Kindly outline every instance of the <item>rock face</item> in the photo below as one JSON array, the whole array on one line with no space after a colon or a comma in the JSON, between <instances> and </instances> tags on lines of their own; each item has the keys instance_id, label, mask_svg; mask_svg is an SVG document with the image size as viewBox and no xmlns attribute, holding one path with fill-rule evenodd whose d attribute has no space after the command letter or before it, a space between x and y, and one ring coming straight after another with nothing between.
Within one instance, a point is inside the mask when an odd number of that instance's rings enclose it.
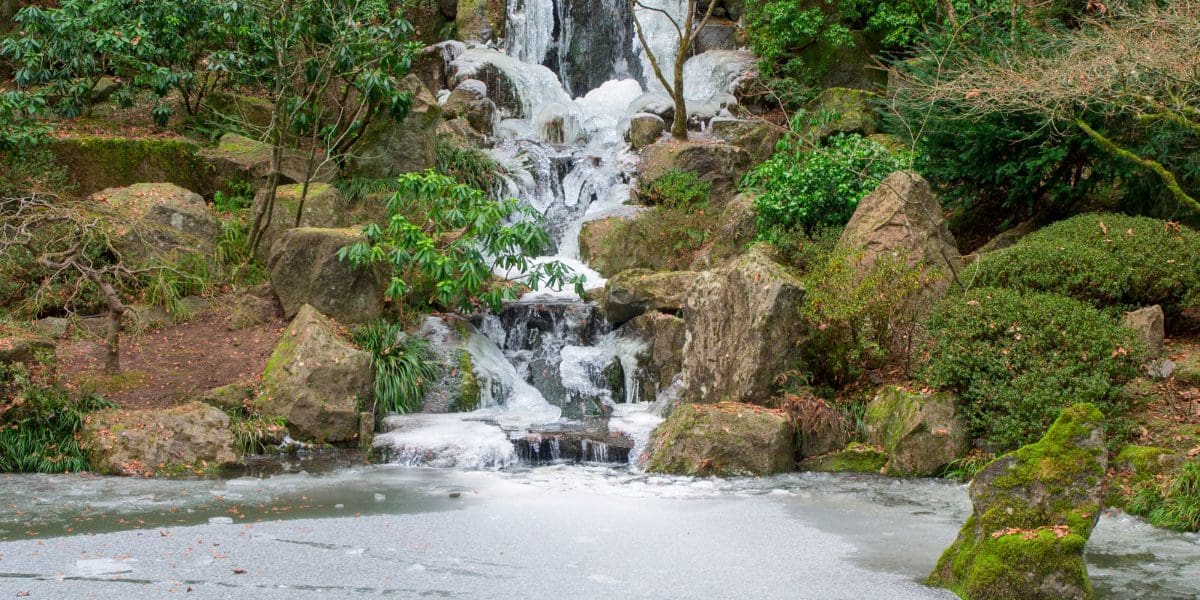
<instances>
[{"instance_id":1,"label":"rock face","mask_svg":"<svg viewBox=\"0 0 1200 600\"><path fill-rule=\"evenodd\" d=\"M142 183L123 188L106 189L91 196L90 202L107 204L115 214L114 220L118 224L114 247L131 266L141 267L164 263L172 258L181 258L186 255L209 256L213 249L214 238L219 232L219 224L212 215L202 197L190 191L169 183Z\"/></svg>"},{"instance_id":2,"label":"rock face","mask_svg":"<svg viewBox=\"0 0 1200 600\"><path fill-rule=\"evenodd\" d=\"M358 433L358 404L360 400L369 403L374 381L374 373L369 354L354 347L339 336L337 324L311 306L305 304L299 310L272 353L262 379L262 391L258 400L260 413L284 417L291 434L301 440L317 442L344 443L354 440Z\"/></svg>"},{"instance_id":3,"label":"rock face","mask_svg":"<svg viewBox=\"0 0 1200 600\"><path fill-rule=\"evenodd\" d=\"M763 404L771 398L778 375L795 367L806 328L799 312L805 293L800 280L771 257L766 249L760 245L718 270L701 273L695 280L683 312L689 338L684 351L684 367L689 399L705 402L733 401Z\"/></svg>"},{"instance_id":4,"label":"rock face","mask_svg":"<svg viewBox=\"0 0 1200 600\"><path fill-rule=\"evenodd\" d=\"M283 308L286 319L293 317L304 304L310 304L319 311L344 324L358 323L377 318L383 314L387 276L382 268L359 268L337 258L340 248L363 241L362 233L354 229L302 228L286 230L273 246L268 264L272 284Z\"/></svg>"},{"instance_id":5,"label":"rock face","mask_svg":"<svg viewBox=\"0 0 1200 600\"><path fill-rule=\"evenodd\" d=\"M888 176L875 191L862 199L838 242L838 250L853 254L862 254L860 264L865 268L872 266L882 257L889 256L907 260L912 264L922 264L932 268L944 270L957 267L960 262L959 252L942 216L942 209L926 180L913 171L899 171Z\"/></svg>"},{"instance_id":6,"label":"rock face","mask_svg":"<svg viewBox=\"0 0 1200 600\"><path fill-rule=\"evenodd\" d=\"M646 147L642 152L642 160L638 168L638 177L641 182L648 183L673 170L695 173L700 180L711 184L710 201L714 207L720 208L734 195L743 175L749 170L752 164L750 154L741 148L722 142L664 140Z\"/></svg>"},{"instance_id":7,"label":"rock face","mask_svg":"<svg viewBox=\"0 0 1200 600\"><path fill-rule=\"evenodd\" d=\"M212 177L205 167L205 162L198 154L202 149L194 142L181 138L134 138L94 135L71 135L46 141L46 147L55 156L55 162L63 165L70 180L80 195L87 195L104 189L127 186L144 182L168 182L204 194L212 193L211 182L223 180Z\"/></svg>"},{"instance_id":8,"label":"rock face","mask_svg":"<svg viewBox=\"0 0 1200 600\"><path fill-rule=\"evenodd\" d=\"M1165 317L1161 306L1155 305L1126 313L1123 317L1122 322L1126 327L1135 331L1146 346L1149 358L1156 359L1161 356L1164 348L1165 330Z\"/></svg>"},{"instance_id":9,"label":"rock face","mask_svg":"<svg viewBox=\"0 0 1200 600\"><path fill-rule=\"evenodd\" d=\"M855 89L836 87L826 89L808 104L809 113L822 117L828 117L827 121L814 125L809 129L808 133L818 138L825 138L837 133L856 133L867 137L879 131L880 118L872 103L877 96L871 92Z\"/></svg>"},{"instance_id":10,"label":"rock face","mask_svg":"<svg viewBox=\"0 0 1200 600\"><path fill-rule=\"evenodd\" d=\"M412 93L412 104L408 115L400 123L389 119L378 119L369 125L355 148L354 155L348 163L348 171L353 175L370 178L382 178L404 173L424 170L435 166L435 134L442 115L442 110L434 97L417 76L409 74L401 83L400 89Z\"/></svg>"},{"instance_id":11,"label":"rock face","mask_svg":"<svg viewBox=\"0 0 1200 600\"><path fill-rule=\"evenodd\" d=\"M228 180L249 182L256 191L266 185L270 174L272 148L268 144L229 132L221 137L216 148L205 148L198 153L211 167L211 178L216 181L224 181ZM308 154L292 149L285 149L281 158L279 184L298 183L304 181L308 170ZM324 182L332 181L336 174L336 169L330 164L326 164L316 169L311 181Z\"/></svg>"},{"instance_id":12,"label":"rock face","mask_svg":"<svg viewBox=\"0 0 1200 600\"><path fill-rule=\"evenodd\" d=\"M666 123L660 116L650 113L636 113L631 117L629 130L626 137L634 150L640 150L658 141L661 137L666 128Z\"/></svg>"},{"instance_id":13,"label":"rock face","mask_svg":"<svg viewBox=\"0 0 1200 600\"><path fill-rule=\"evenodd\" d=\"M645 350L638 355L638 369L636 374L637 396L639 402L652 402L658 399L662 393L674 384L676 379L682 371L683 361L683 349L686 339L686 324L680 317L659 312L648 312L631 320L619 329L619 336L638 340L645 345Z\"/></svg>"},{"instance_id":14,"label":"rock face","mask_svg":"<svg viewBox=\"0 0 1200 600\"><path fill-rule=\"evenodd\" d=\"M607 281L601 303L607 319L614 323L623 323L648 311L657 311L671 313L677 313L682 309L687 292L696 276L695 272L655 272L643 269L636 269L622 272Z\"/></svg>"},{"instance_id":15,"label":"rock face","mask_svg":"<svg viewBox=\"0 0 1200 600\"><path fill-rule=\"evenodd\" d=\"M709 405L684 404L676 408L667 420L656 429L648 452L646 468L651 472L700 476L768 475L792 470L794 466L794 431L788 419L780 413L756 406L736 403L720 403Z\"/></svg>"},{"instance_id":16,"label":"rock face","mask_svg":"<svg viewBox=\"0 0 1200 600\"><path fill-rule=\"evenodd\" d=\"M956 399L949 393L922 394L910 392L895 386L887 386L881 390L874 400L868 405L865 418L868 442L883 447L889 458L885 468L887 474L901 476L931 476L940 468L966 454L969 448L965 424L957 413Z\"/></svg>"},{"instance_id":17,"label":"rock face","mask_svg":"<svg viewBox=\"0 0 1200 600\"><path fill-rule=\"evenodd\" d=\"M341 192L333 186L321 183L311 183L305 200L300 222L300 227L338 228L346 226L347 202ZM277 187L276 192L275 203L262 240L257 251L259 260L265 263L269 260L272 245L287 230L296 227L296 215L300 207L300 200L303 190L303 184L293 184ZM266 204L266 190L262 190L255 196L252 209L255 214Z\"/></svg>"},{"instance_id":18,"label":"rock face","mask_svg":"<svg viewBox=\"0 0 1200 600\"><path fill-rule=\"evenodd\" d=\"M761 163L774 154L776 146L786 133L786 130L767 121L719 117L711 120L710 124L713 135L731 144L747 151L753 164Z\"/></svg>"},{"instance_id":19,"label":"rock face","mask_svg":"<svg viewBox=\"0 0 1200 600\"><path fill-rule=\"evenodd\" d=\"M81 434L80 443L94 468L102 473L132 475L187 474L237 462L228 415L218 409L200 402L193 402L166 410L157 409L145 410L107 409L87 416Z\"/></svg>"},{"instance_id":20,"label":"rock face","mask_svg":"<svg viewBox=\"0 0 1200 600\"><path fill-rule=\"evenodd\" d=\"M43 358L53 358L55 349L55 345L51 340L42 338L18 336L10 336L8 337L0 337L0 365L9 364L22 364L31 365Z\"/></svg>"},{"instance_id":21,"label":"rock face","mask_svg":"<svg viewBox=\"0 0 1200 600\"><path fill-rule=\"evenodd\" d=\"M426 392L421 404L421 413L467 412L480 408L482 391L474 370L473 360L467 349L467 340L475 331L474 325L462 317L450 315L429 315L423 320L417 334L429 341L431 350L438 358L440 375L435 381L427 382Z\"/></svg>"},{"instance_id":22,"label":"rock face","mask_svg":"<svg viewBox=\"0 0 1200 600\"><path fill-rule=\"evenodd\" d=\"M929 579L929 584L949 589L970 600L1031 599L1090 599L1094 597L1082 553L1102 509L1106 463L1103 414L1089 403L1067 407L1042 440L996 459L977 474L969 489L973 510L954 543L945 551Z\"/></svg>"}]
</instances>

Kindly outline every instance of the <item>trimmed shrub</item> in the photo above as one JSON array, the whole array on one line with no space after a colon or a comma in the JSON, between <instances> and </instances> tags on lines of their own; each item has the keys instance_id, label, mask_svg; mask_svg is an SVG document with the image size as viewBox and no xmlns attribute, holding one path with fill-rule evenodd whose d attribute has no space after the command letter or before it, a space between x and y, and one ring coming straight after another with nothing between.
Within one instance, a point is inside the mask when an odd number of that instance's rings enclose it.
<instances>
[{"instance_id":1,"label":"trimmed shrub","mask_svg":"<svg viewBox=\"0 0 1200 600\"><path fill-rule=\"evenodd\" d=\"M1120 386L1136 376L1145 352L1133 332L1120 326L1115 319L1077 300L1053 294L1021 292L994 288L982 288L949 298L936 307L929 323L930 351L924 366L924 377L930 385L958 393L972 436L993 452L1006 451L1037 440L1065 406L1085 402L1095 404L1111 419L1121 416L1126 402Z\"/></svg>"},{"instance_id":2,"label":"trimmed shrub","mask_svg":"<svg viewBox=\"0 0 1200 600\"><path fill-rule=\"evenodd\" d=\"M965 277L977 285L1053 293L1072 297L1100 308L1128 309L1160 303L1169 312L1200 302L1200 233L1166 221L1108 213L1091 213L1077 216L1051 225L1028 236L1013 247L984 256Z\"/></svg>"}]
</instances>

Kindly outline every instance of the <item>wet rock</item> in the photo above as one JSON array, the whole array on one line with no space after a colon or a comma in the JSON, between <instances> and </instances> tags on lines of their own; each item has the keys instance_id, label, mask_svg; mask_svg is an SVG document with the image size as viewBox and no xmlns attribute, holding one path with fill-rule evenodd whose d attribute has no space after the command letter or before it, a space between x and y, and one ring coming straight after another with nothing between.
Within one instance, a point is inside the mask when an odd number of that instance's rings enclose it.
<instances>
[{"instance_id":1,"label":"wet rock","mask_svg":"<svg viewBox=\"0 0 1200 600\"><path fill-rule=\"evenodd\" d=\"M739 193L727 203L718 220L713 233L710 237L711 241L698 251L692 261L691 270L698 271L716 268L731 259L744 253L754 240L757 233L756 226L757 211L754 205L755 195L751 193Z\"/></svg>"},{"instance_id":2,"label":"wet rock","mask_svg":"<svg viewBox=\"0 0 1200 600\"><path fill-rule=\"evenodd\" d=\"M399 122L386 118L376 119L366 129L347 165L347 172L354 176L370 178L383 178L405 173L425 170L435 166L435 134L442 115L442 109L430 91L416 75L410 74L400 83L400 89L412 95L411 106L407 116Z\"/></svg>"},{"instance_id":3,"label":"wet rock","mask_svg":"<svg viewBox=\"0 0 1200 600\"><path fill-rule=\"evenodd\" d=\"M904 476L931 476L942 467L966 454L969 449L965 423L958 413L956 397L948 393L921 394L908 391L895 386L885 386L867 407L865 418L868 441L883 448L889 457L885 470L889 475Z\"/></svg>"},{"instance_id":4,"label":"wet rock","mask_svg":"<svg viewBox=\"0 0 1200 600\"><path fill-rule=\"evenodd\" d=\"M768 248L759 245L720 269L704 272L697 277L689 294L683 313L688 329L688 343L684 350L684 368L689 398L705 402L732 401L764 404L772 397L779 374L795 368L807 327L799 313L805 291L798 277L773 259Z\"/></svg>"},{"instance_id":5,"label":"wet rock","mask_svg":"<svg viewBox=\"0 0 1200 600\"><path fill-rule=\"evenodd\" d=\"M655 92L647 92L631 102L628 108L628 112L632 114L638 114L643 113L652 114L659 117L666 123L670 123L673 121L675 105L672 99L664 94Z\"/></svg>"},{"instance_id":6,"label":"wet rock","mask_svg":"<svg viewBox=\"0 0 1200 600\"><path fill-rule=\"evenodd\" d=\"M461 41L449 40L423 48L413 57L412 66L410 70L432 94L447 88L447 79L451 63L467 49Z\"/></svg>"},{"instance_id":7,"label":"wet rock","mask_svg":"<svg viewBox=\"0 0 1200 600\"><path fill-rule=\"evenodd\" d=\"M581 425L559 425L539 428L513 440L516 452L521 461L528 464L539 464L560 462L589 463L628 463L635 442L628 436L617 432L610 432L602 425L598 426L585 423Z\"/></svg>"},{"instance_id":8,"label":"wet rock","mask_svg":"<svg viewBox=\"0 0 1200 600\"><path fill-rule=\"evenodd\" d=\"M941 206L925 179L912 171L898 171L888 176L875 191L862 199L838 241L838 250L860 258L858 268L869 269L882 257L891 257L933 269L947 271L958 266L961 261L955 242L942 216Z\"/></svg>"},{"instance_id":9,"label":"wet rock","mask_svg":"<svg viewBox=\"0 0 1200 600\"><path fill-rule=\"evenodd\" d=\"M646 469L651 472L699 476L768 475L792 470L795 464L794 431L788 418L780 413L752 405L725 402L716 404L684 404L675 408L665 422L656 429L648 453Z\"/></svg>"},{"instance_id":10,"label":"wet rock","mask_svg":"<svg viewBox=\"0 0 1200 600\"><path fill-rule=\"evenodd\" d=\"M777 144L787 133L785 129L766 121L742 119L727 117L716 117L709 122L713 135L728 143L743 149L747 151L753 164L762 163L773 155Z\"/></svg>"},{"instance_id":11,"label":"wet rock","mask_svg":"<svg viewBox=\"0 0 1200 600\"><path fill-rule=\"evenodd\" d=\"M209 166L210 178L215 181L248 181L256 191L267 185L270 174L272 148L268 144L233 133L227 133L221 137L216 148L206 148L200 151L200 156ZM299 183L304 181L309 170L307 153L292 149L284 149L280 165L279 184ZM336 175L336 170L332 164L322 164L313 174L312 181L329 183ZM318 164L323 163L322 157L317 156Z\"/></svg>"},{"instance_id":12,"label":"wet rock","mask_svg":"<svg viewBox=\"0 0 1200 600\"><path fill-rule=\"evenodd\" d=\"M1106 456L1103 414L1089 403L1068 407L1040 441L998 458L977 474L969 488L973 511L954 542L942 555L928 582L974 600L1007 599L1090 599L1094 597L1083 557L1084 547L1098 519L1103 505Z\"/></svg>"},{"instance_id":13,"label":"wet rock","mask_svg":"<svg viewBox=\"0 0 1200 600\"><path fill-rule=\"evenodd\" d=\"M273 351L262 378L262 390L257 401L260 413L284 418L293 436L304 441L335 443L346 443L354 440L358 433L358 401L369 402L373 390L374 374L370 354L355 347L341 337L337 324L311 306L303 304Z\"/></svg>"},{"instance_id":14,"label":"wet rock","mask_svg":"<svg viewBox=\"0 0 1200 600\"><path fill-rule=\"evenodd\" d=\"M488 96L487 84L474 78L461 81L450 94L442 107L445 119L464 118L473 129L485 135L491 135L494 129L497 113L497 106Z\"/></svg>"},{"instance_id":15,"label":"wet rock","mask_svg":"<svg viewBox=\"0 0 1200 600\"><path fill-rule=\"evenodd\" d=\"M100 411L87 416L80 435L80 443L95 470L103 473L130 475L188 475L233 463L237 460L228 416L219 409L200 402L193 402L169 409L130 410L117 408Z\"/></svg>"},{"instance_id":16,"label":"wet rock","mask_svg":"<svg viewBox=\"0 0 1200 600\"><path fill-rule=\"evenodd\" d=\"M94 194L89 198L89 202L106 204L112 211L116 234L113 240L114 247L129 267L136 268L165 265L188 256L207 258L211 256L219 226L202 197L190 191L169 183L144 183L121 188L110 188Z\"/></svg>"},{"instance_id":17,"label":"wet rock","mask_svg":"<svg viewBox=\"0 0 1200 600\"><path fill-rule=\"evenodd\" d=\"M601 302L606 318L613 323L623 323L643 313L650 311L677 313L682 309L688 291L697 274L689 271L673 272L656 272L644 269L634 269L622 272L608 279Z\"/></svg>"},{"instance_id":18,"label":"wet rock","mask_svg":"<svg viewBox=\"0 0 1200 600\"><path fill-rule=\"evenodd\" d=\"M43 338L20 336L9 336L0 338L0 365L7 364L19 364L32 365L46 359L54 358L55 344L51 340Z\"/></svg>"},{"instance_id":19,"label":"wet rock","mask_svg":"<svg viewBox=\"0 0 1200 600\"><path fill-rule=\"evenodd\" d=\"M281 303L286 318L291 318L306 304L342 323L348 324L364 322L382 316L384 308L384 293L389 279L383 267L356 267L338 258L338 251L343 247L357 243L364 239L361 233L354 229L327 229L302 227L288 230L274 243L268 264L272 285Z\"/></svg>"},{"instance_id":20,"label":"wet rock","mask_svg":"<svg viewBox=\"0 0 1200 600\"><path fill-rule=\"evenodd\" d=\"M322 183L310 183L305 197L299 227L335 228L345 227L348 203L342 193L334 186ZM265 263L269 260L272 246L286 230L296 227L297 212L301 210L300 199L305 187L301 183L276 187L275 203L268 220L264 211L264 221L267 225L257 251L258 259ZM254 197L252 208L253 214L257 214L259 210L265 210L267 192L264 188Z\"/></svg>"},{"instance_id":21,"label":"wet rock","mask_svg":"<svg viewBox=\"0 0 1200 600\"><path fill-rule=\"evenodd\" d=\"M650 113L636 113L631 117L629 129L626 138L630 143L633 150L640 150L658 141L661 137L666 128L666 123L660 116Z\"/></svg>"},{"instance_id":22,"label":"wet rock","mask_svg":"<svg viewBox=\"0 0 1200 600\"><path fill-rule=\"evenodd\" d=\"M1154 359L1161 357L1164 348L1165 328L1165 317L1161 306L1155 305L1125 313L1122 319L1122 324L1137 333L1138 337L1145 344L1149 358Z\"/></svg>"},{"instance_id":23,"label":"wet rock","mask_svg":"<svg viewBox=\"0 0 1200 600\"><path fill-rule=\"evenodd\" d=\"M864 90L835 87L826 89L816 98L809 103L807 110L820 122L809 127L808 133L817 138L825 138L837 133L856 133L863 136L870 136L878 131L881 119L872 103L878 98L876 94Z\"/></svg>"},{"instance_id":24,"label":"wet rock","mask_svg":"<svg viewBox=\"0 0 1200 600\"><path fill-rule=\"evenodd\" d=\"M838 451L804 459L799 466L801 470L822 472L880 473L884 468L888 460L887 454L881 449L876 447L855 442Z\"/></svg>"},{"instance_id":25,"label":"wet rock","mask_svg":"<svg viewBox=\"0 0 1200 600\"><path fill-rule=\"evenodd\" d=\"M464 318L450 315L430 315L423 320L416 334L430 342L430 348L438 358L440 376L434 381L428 382L421 406L422 413L470 412L480 407L481 401L480 383L474 371L473 359L466 348L467 338L476 331L474 326Z\"/></svg>"},{"instance_id":26,"label":"wet rock","mask_svg":"<svg viewBox=\"0 0 1200 600\"><path fill-rule=\"evenodd\" d=\"M638 402L654 402L673 384L682 371L683 365L683 349L686 339L686 325L682 318L672 315L659 312L647 312L625 323L619 330L620 336L637 340L645 345L645 350L638 355L638 368L636 378Z\"/></svg>"},{"instance_id":27,"label":"wet rock","mask_svg":"<svg viewBox=\"0 0 1200 600\"><path fill-rule=\"evenodd\" d=\"M648 183L674 170L694 173L699 179L711 185L710 202L714 208L723 208L725 202L734 196L742 177L752 165L749 152L724 142L663 140L642 149L642 159L638 167L638 178L642 183Z\"/></svg>"}]
</instances>

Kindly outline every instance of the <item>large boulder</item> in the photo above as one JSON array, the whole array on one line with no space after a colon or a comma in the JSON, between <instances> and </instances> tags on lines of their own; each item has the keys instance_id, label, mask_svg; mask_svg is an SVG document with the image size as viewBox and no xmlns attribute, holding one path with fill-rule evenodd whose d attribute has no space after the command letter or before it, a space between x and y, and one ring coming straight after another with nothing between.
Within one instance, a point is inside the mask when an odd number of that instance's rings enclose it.
<instances>
[{"instance_id":1,"label":"large boulder","mask_svg":"<svg viewBox=\"0 0 1200 600\"><path fill-rule=\"evenodd\" d=\"M838 250L859 258L859 268L870 268L882 257L896 258L910 263L944 271L956 269L961 261L954 239L945 223L941 206L924 178L912 171L898 171L888 176L875 191L862 199L838 241Z\"/></svg>"},{"instance_id":2,"label":"large boulder","mask_svg":"<svg viewBox=\"0 0 1200 600\"><path fill-rule=\"evenodd\" d=\"M625 323L618 331L621 338L635 340L644 348L637 356L637 369L634 375L636 389L635 394L639 402L652 402L658 400L661 394L673 385L682 371L683 361L683 349L686 339L686 325L682 318L661 312L647 312Z\"/></svg>"},{"instance_id":3,"label":"large boulder","mask_svg":"<svg viewBox=\"0 0 1200 600\"><path fill-rule=\"evenodd\" d=\"M117 408L102 410L87 416L80 434L80 443L95 470L103 473L144 476L157 475L183 475L205 472L237 461L229 417L221 410L199 401L168 409L129 410Z\"/></svg>"},{"instance_id":4,"label":"large boulder","mask_svg":"<svg viewBox=\"0 0 1200 600\"><path fill-rule=\"evenodd\" d=\"M1150 358L1157 359L1162 355L1164 349L1165 329L1165 317L1163 309L1158 304L1125 313L1122 320L1123 325L1136 332L1145 345Z\"/></svg>"},{"instance_id":5,"label":"large boulder","mask_svg":"<svg viewBox=\"0 0 1200 600\"><path fill-rule=\"evenodd\" d=\"M421 49L413 58L410 72L417 76L426 89L435 92L447 88L447 77L449 73L451 63L467 49L462 42L454 40L448 40Z\"/></svg>"},{"instance_id":6,"label":"large boulder","mask_svg":"<svg viewBox=\"0 0 1200 600\"><path fill-rule=\"evenodd\" d=\"M630 119L629 129L626 135L626 140L630 143L633 150L640 150L658 141L661 137L666 128L666 123L660 116L650 113L636 113Z\"/></svg>"},{"instance_id":7,"label":"large boulder","mask_svg":"<svg viewBox=\"0 0 1200 600\"><path fill-rule=\"evenodd\" d=\"M808 127L807 133L816 138L824 138L837 133L855 133L865 136L871 136L879 130L880 118L873 104L877 98L876 94L864 90L836 87L827 89L810 102L807 108L810 114L814 115L816 123Z\"/></svg>"},{"instance_id":8,"label":"large boulder","mask_svg":"<svg viewBox=\"0 0 1200 600\"><path fill-rule=\"evenodd\" d=\"M334 186L322 183L313 183L308 186L299 227L338 228L349 225L346 219L348 204L342 193ZM300 200L304 190L303 184L289 184L276 188L274 205L269 219L264 215L266 226L257 252L259 260L265 263L269 260L272 245L286 231L296 227L296 214L301 209ZM252 209L255 214L260 210L265 210L267 190L263 189L255 196Z\"/></svg>"},{"instance_id":9,"label":"large boulder","mask_svg":"<svg viewBox=\"0 0 1200 600\"><path fill-rule=\"evenodd\" d=\"M724 402L710 405L684 404L676 407L666 421L656 429L646 456L646 469L651 472L697 476L715 476L768 475L793 470L795 465L794 430L789 419L780 412L745 404Z\"/></svg>"},{"instance_id":10,"label":"large boulder","mask_svg":"<svg viewBox=\"0 0 1200 600\"><path fill-rule=\"evenodd\" d=\"M272 148L269 144L234 133L227 133L220 138L216 147L202 149L198 155L207 163L207 170L211 179L218 182L233 181L248 182L255 191L265 186L268 182L271 171ZM309 169L309 153L288 148L282 154L277 185L304 182ZM331 182L336 175L336 168L319 155L315 158L318 164L311 180L319 182Z\"/></svg>"},{"instance_id":11,"label":"large boulder","mask_svg":"<svg viewBox=\"0 0 1200 600\"><path fill-rule=\"evenodd\" d=\"M201 147L190 140L172 137L124 137L116 135L69 135L48 140L47 146L58 164L62 165L76 192L85 195L109 188L128 186L143 182L169 182L205 195L212 193L223 179L212 176L199 155Z\"/></svg>"},{"instance_id":12,"label":"large boulder","mask_svg":"<svg viewBox=\"0 0 1200 600\"><path fill-rule=\"evenodd\" d=\"M504 39L506 20L506 3L502 0L457 0L456 13L456 27L459 39L466 42L473 42L484 44Z\"/></svg>"},{"instance_id":13,"label":"large boulder","mask_svg":"<svg viewBox=\"0 0 1200 600\"><path fill-rule=\"evenodd\" d=\"M681 141L669 139L648 146L642 150L642 159L638 167L638 179L645 185L674 170L693 173L702 181L711 184L710 201L713 207L720 208L735 194L742 177L752 166L751 156L746 150L724 142L702 141Z\"/></svg>"},{"instance_id":14,"label":"large boulder","mask_svg":"<svg viewBox=\"0 0 1200 600\"><path fill-rule=\"evenodd\" d=\"M374 120L366 129L348 163L348 172L356 176L368 178L384 178L404 173L421 171L435 166L435 136L442 114L442 109L430 91L416 75L409 74L401 83L400 88L412 94L411 106L408 114L400 123L387 118Z\"/></svg>"},{"instance_id":15,"label":"large boulder","mask_svg":"<svg viewBox=\"0 0 1200 600\"><path fill-rule=\"evenodd\" d=\"M383 268L356 267L338 258L338 251L343 247L357 243L365 239L359 231L354 229L327 229L302 227L285 231L273 245L268 264L272 284L284 310L285 317L291 318L307 303L323 313L345 324L364 322L381 316L384 309L384 294L388 280Z\"/></svg>"},{"instance_id":16,"label":"large boulder","mask_svg":"<svg viewBox=\"0 0 1200 600\"><path fill-rule=\"evenodd\" d=\"M711 120L710 125L713 135L722 140L747 151L753 164L762 163L774 154L777 144L787 133L786 129L764 120L739 119L728 117L719 117Z\"/></svg>"},{"instance_id":17,"label":"large boulder","mask_svg":"<svg viewBox=\"0 0 1200 600\"><path fill-rule=\"evenodd\" d=\"M353 441L359 432L359 401L369 402L374 384L374 374L370 354L357 348L342 338L337 324L310 305L303 305L273 350L262 378L262 391L257 401L259 413L284 417L291 435L299 439L312 442L345 443Z\"/></svg>"},{"instance_id":18,"label":"large boulder","mask_svg":"<svg viewBox=\"0 0 1200 600\"><path fill-rule=\"evenodd\" d=\"M969 449L965 423L958 413L956 397L946 392L927 394L911 392L895 386L886 386L866 408L865 421L868 441L883 448L889 457L885 469L888 474L899 476L931 476L942 467L966 454Z\"/></svg>"},{"instance_id":19,"label":"large boulder","mask_svg":"<svg viewBox=\"0 0 1200 600\"><path fill-rule=\"evenodd\" d=\"M880 50L877 40L870 32L860 31L851 31L850 35L852 43L848 44L832 40L819 40L800 51L800 58L804 63L805 69L818 84L820 88L850 88L868 90L880 89L887 85L888 75L883 69L879 69L877 56ZM821 2L822 7L832 7L837 5Z\"/></svg>"},{"instance_id":20,"label":"large boulder","mask_svg":"<svg viewBox=\"0 0 1200 600\"><path fill-rule=\"evenodd\" d=\"M89 202L106 205L111 212L114 229L114 247L128 266L137 268L166 264L189 255L204 257L210 256L214 247L214 240L220 229L219 224L200 195L170 183L143 183L121 188L107 189L92 195Z\"/></svg>"},{"instance_id":21,"label":"large boulder","mask_svg":"<svg viewBox=\"0 0 1200 600\"><path fill-rule=\"evenodd\" d=\"M976 475L968 490L974 508L954 543L943 553L928 583L949 589L962 597L977 600L1025 599L1086 600L1094 597L1083 557L1084 547L1100 515L1105 489L1106 452L1103 414L1089 403L1066 408L1042 440L997 458Z\"/></svg>"},{"instance_id":22,"label":"large boulder","mask_svg":"<svg viewBox=\"0 0 1200 600\"><path fill-rule=\"evenodd\" d=\"M764 404L772 398L779 375L795 367L807 328L800 313L805 291L798 277L776 261L761 244L722 268L701 273L694 282L683 311L688 331L688 341L684 351L684 367L689 399L706 402L732 401Z\"/></svg>"},{"instance_id":23,"label":"large boulder","mask_svg":"<svg viewBox=\"0 0 1200 600\"><path fill-rule=\"evenodd\" d=\"M648 311L657 311L671 313L681 312L689 288L697 274L693 272L655 272L643 269L634 269L620 273L607 280L601 302L606 318L613 323L623 323Z\"/></svg>"}]
</instances>

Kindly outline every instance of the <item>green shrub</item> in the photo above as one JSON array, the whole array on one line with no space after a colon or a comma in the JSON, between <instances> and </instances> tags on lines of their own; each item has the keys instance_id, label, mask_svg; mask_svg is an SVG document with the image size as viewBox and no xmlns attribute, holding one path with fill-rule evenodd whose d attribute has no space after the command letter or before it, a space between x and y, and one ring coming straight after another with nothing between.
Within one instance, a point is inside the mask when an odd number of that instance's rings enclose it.
<instances>
[{"instance_id":1,"label":"green shrub","mask_svg":"<svg viewBox=\"0 0 1200 600\"><path fill-rule=\"evenodd\" d=\"M676 209L685 209L706 208L712 183L701 181L695 173L673 169L653 180L642 185L639 191L639 195L647 204Z\"/></svg>"},{"instance_id":2,"label":"green shrub","mask_svg":"<svg viewBox=\"0 0 1200 600\"><path fill-rule=\"evenodd\" d=\"M1121 386L1136 376L1145 352L1134 333L1094 308L1071 298L1045 293L1026 293L994 288L980 288L947 299L936 307L928 325L932 342L924 369L924 377L930 385L958 393L971 434L992 452L1001 452L1038 440L1063 407L1084 402L1095 404L1111 419L1119 418L1126 406Z\"/></svg>"},{"instance_id":3,"label":"green shrub","mask_svg":"<svg viewBox=\"0 0 1200 600\"><path fill-rule=\"evenodd\" d=\"M252 185L246 181L230 180L225 182L225 189L215 192L213 199L214 210L225 213L235 213L250 208L253 201L254 193Z\"/></svg>"},{"instance_id":4,"label":"green shrub","mask_svg":"<svg viewBox=\"0 0 1200 600\"><path fill-rule=\"evenodd\" d=\"M22 366L0 365L0 423L0 472L25 472L56 473L88 470L90 466L76 439L86 413L114 406L102 398L86 393L77 396L56 383L41 381Z\"/></svg>"},{"instance_id":5,"label":"green shrub","mask_svg":"<svg viewBox=\"0 0 1200 600\"><path fill-rule=\"evenodd\" d=\"M1160 220L1114 214L1084 214L1056 223L1026 237L1013 247L984 256L965 277L979 285L1031 291L1050 292L1075 298L1101 308L1112 307L1123 309L1160 304L1170 312L1187 305L1195 305L1200 298L1200 233Z\"/></svg>"},{"instance_id":6,"label":"green shrub","mask_svg":"<svg viewBox=\"0 0 1200 600\"><path fill-rule=\"evenodd\" d=\"M874 190L888 174L908 167L909 159L893 152L883 145L857 134L837 134L821 145L814 147L803 139L785 139L772 157L749 172L743 182L743 188L756 193L757 227L759 238L765 241L777 240L792 232L801 231L810 236L821 227L841 227L849 221L861 199Z\"/></svg>"},{"instance_id":7,"label":"green shrub","mask_svg":"<svg viewBox=\"0 0 1200 600\"><path fill-rule=\"evenodd\" d=\"M354 343L370 353L376 373L374 392L376 408L388 413L406 414L419 410L428 384L441 374L437 357L430 348L428 340L422 338L406 336L400 324L379 320L359 326L351 333Z\"/></svg>"},{"instance_id":8,"label":"green shrub","mask_svg":"<svg viewBox=\"0 0 1200 600\"><path fill-rule=\"evenodd\" d=\"M1194 459L1187 463L1175 473L1169 474L1163 482L1147 481L1142 483L1126 507L1131 514L1146 517L1153 526L1182 531L1200 531L1200 460Z\"/></svg>"}]
</instances>

